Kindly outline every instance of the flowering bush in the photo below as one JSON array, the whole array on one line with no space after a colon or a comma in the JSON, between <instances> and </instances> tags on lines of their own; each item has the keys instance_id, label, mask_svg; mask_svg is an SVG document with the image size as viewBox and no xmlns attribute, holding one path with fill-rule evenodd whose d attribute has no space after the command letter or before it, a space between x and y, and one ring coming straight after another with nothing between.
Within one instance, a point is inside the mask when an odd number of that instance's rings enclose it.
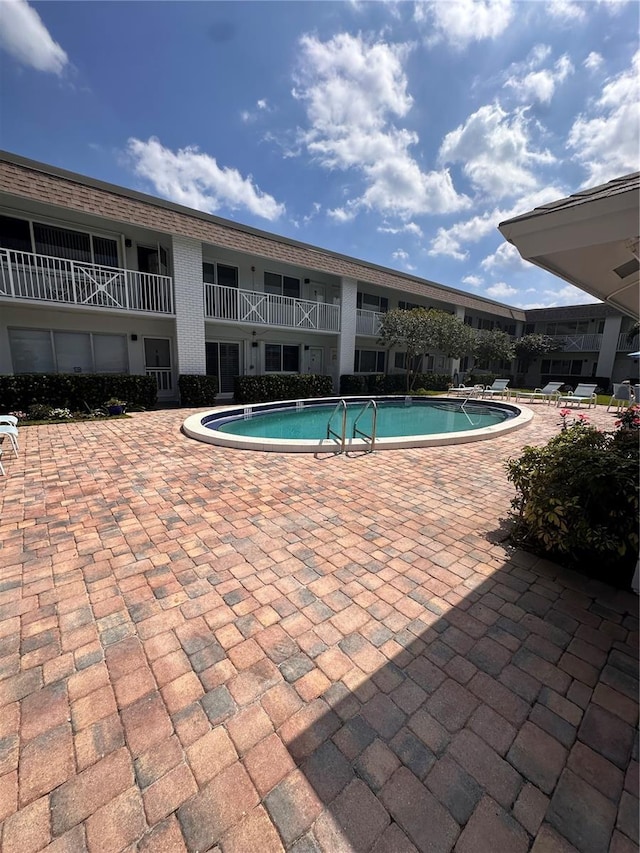
<instances>
[{"instance_id":1,"label":"flowering bush","mask_svg":"<svg viewBox=\"0 0 640 853\"><path fill-rule=\"evenodd\" d=\"M619 428L614 432L601 431L589 424L586 416L578 415L569 423L570 410L561 410L560 432L543 447L525 447L521 456L507 462L508 479L515 484L517 493L512 502L513 538L516 543L619 586L628 587L638 555L638 512L640 504L638 483L639 447L637 436Z\"/></svg>"},{"instance_id":2,"label":"flowering bush","mask_svg":"<svg viewBox=\"0 0 640 853\"><path fill-rule=\"evenodd\" d=\"M615 422L616 427L629 430L640 430L640 405L635 404L626 408Z\"/></svg>"}]
</instances>

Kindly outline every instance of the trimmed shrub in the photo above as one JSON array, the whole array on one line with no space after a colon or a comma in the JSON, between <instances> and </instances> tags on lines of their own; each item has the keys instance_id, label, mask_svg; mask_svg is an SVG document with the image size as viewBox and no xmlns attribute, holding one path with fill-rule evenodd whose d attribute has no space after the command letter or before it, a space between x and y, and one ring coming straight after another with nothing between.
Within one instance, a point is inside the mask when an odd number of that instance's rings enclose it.
<instances>
[{"instance_id":1,"label":"trimmed shrub","mask_svg":"<svg viewBox=\"0 0 640 853\"><path fill-rule=\"evenodd\" d=\"M344 374L340 378L340 396L349 396L397 394L402 395L406 394L406 374L375 374L353 375ZM445 392L451 383L451 376L443 374L417 374L414 385L415 390L422 389L430 391Z\"/></svg>"},{"instance_id":2,"label":"trimmed shrub","mask_svg":"<svg viewBox=\"0 0 640 853\"><path fill-rule=\"evenodd\" d=\"M340 376L340 385L339 392L341 396L361 396L367 392L367 388L366 381L367 377L363 375L350 375L346 374Z\"/></svg>"},{"instance_id":3,"label":"trimmed shrub","mask_svg":"<svg viewBox=\"0 0 640 853\"><path fill-rule=\"evenodd\" d=\"M603 432L589 425L587 416L581 414L568 426L569 410L561 410L562 430L543 447L525 447L521 457L507 461L508 478L516 487L517 495L512 502L514 527L512 537L516 544L589 575L620 587L628 588L638 556L638 515L639 503L638 470L640 460L637 423L628 427L623 420L615 432Z\"/></svg>"},{"instance_id":4,"label":"trimmed shrub","mask_svg":"<svg viewBox=\"0 0 640 853\"><path fill-rule=\"evenodd\" d=\"M210 405L214 405L218 391L218 377L209 375L181 374L178 379L178 384L181 406L188 407L197 407Z\"/></svg>"},{"instance_id":5,"label":"trimmed shrub","mask_svg":"<svg viewBox=\"0 0 640 853\"><path fill-rule=\"evenodd\" d=\"M104 374L63 374L34 374L0 375L0 411L27 410L34 404L41 404L78 411L101 406L110 398L117 398L126 401L128 409L150 409L155 405L157 398L157 385L154 377L142 375Z\"/></svg>"},{"instance_id":6,"label":"trimmed shrub","mask_svg":"<svg viewBox=\"0 0 640 853\"><path fill-rule=\"evenodd\" d=\"M333 390L333 382L330 376L311 374L277 374L273 373L260 376L239 376L234 378L234 398L236 403L258 403L279 400L301 399L332 396Z\"/></svg>"}]
</instances>

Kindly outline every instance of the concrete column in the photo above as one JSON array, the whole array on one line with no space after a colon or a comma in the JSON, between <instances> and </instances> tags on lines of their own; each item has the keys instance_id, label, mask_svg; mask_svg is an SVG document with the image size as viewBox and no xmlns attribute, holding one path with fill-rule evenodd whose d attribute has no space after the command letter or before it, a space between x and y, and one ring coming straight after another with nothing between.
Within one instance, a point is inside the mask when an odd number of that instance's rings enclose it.
<instances>
[{"instance_id":1,"label":"concrete column","mask_svg":"<svg viewBox=\"0 0 640 853\"><path fill-rule=\"evenodd\" d=\"M202 270L202 249L200 240L174 236L172 240L176 321L177 359L179 372L185 374L206 374L204 308L204 290Z\"/></svg>"},{"instance_id":2,"label":"concrete column","mask_svg":"<svg viewBox=\"0 0 640 853\"><path fill-rule=\"evenodd\" d=\"M349 278L341 278L341 327L338 342L338 375L352 374L354 369L355 346L357 313L357 281Z\"/></svg>"},{"instance_id":3,"label":"concrete column","mask_svg":"<svg viewBox=\"0 0 640 853\"><path fill-rule=\"evenodd\" d=\"M462 379L460 376L460 359L451 358L450 363L450 373L453 382L456 386L461 383ZM455 317L463 323L465 316L465 310L464 306L457 305L455 308Z\"/></svg>"},{"instance_id":4,"label":"concrete column","mask_svg":"<svg viewBox=\"0 0 640 853\"><path fill-rule=\"evenodd\" d=\"M621 328L622 320L622 315L615 315L606 317L597 363L596 372L596 376L606 376L611 378L617 351L617 346Z\"/></svg>"}]
</instances>

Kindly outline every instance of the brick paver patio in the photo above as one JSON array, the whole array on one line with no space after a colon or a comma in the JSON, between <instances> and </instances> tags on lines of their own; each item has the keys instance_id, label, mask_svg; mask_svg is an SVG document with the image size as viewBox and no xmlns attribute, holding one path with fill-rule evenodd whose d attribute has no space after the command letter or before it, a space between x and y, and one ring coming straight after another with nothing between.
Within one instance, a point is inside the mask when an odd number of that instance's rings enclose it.
<instances>
[{"instance_id":1,"label":"brick paver patio","mask_svg":"<svg viewBox=\"0 0 640 853\"><path fill-rule=\"evenodd\" d=\"M512 493L503 465L523 444L545 441L557 428L557 410L536 404L533 425L513 435L465 446L386 452L352 458L225 451L189 440L178 431L187 411L148 412L123 420L21 429L21 457L5 456L7 477L0 479L0 816L3 853L38 851L220 851L224 853L346 851L457 853L566 853L629 853L638 849L638 640L637 599L508 547L504 523ZM614 417L599 409L592 419L610 427Z\"/></svg>"}]
</instances>

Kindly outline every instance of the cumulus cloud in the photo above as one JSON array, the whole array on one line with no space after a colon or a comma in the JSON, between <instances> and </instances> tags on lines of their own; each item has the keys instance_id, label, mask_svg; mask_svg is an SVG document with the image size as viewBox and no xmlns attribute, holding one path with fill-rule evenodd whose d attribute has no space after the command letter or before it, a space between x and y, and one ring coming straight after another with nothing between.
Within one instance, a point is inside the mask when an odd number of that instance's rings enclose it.
<instances>
[{"instance_id":1,"label":"cumulus cloud","mask_svg":"<svg viewBox=\"0 0 640 853\"><path fill-rule=\"evenodd\" d=\"M530 264L523 260L515 246L511 243L503 242L495 252L485 257L480 263L481 268L490 271L500 269L502 270L507 269L513 271L524 269L530 269Z\"/></svg>"},{"instance_id":2,"label":"cumulus cloud","mask_svg":"<svg viewBox=\"0 0 640 853\"><path fill-rule=\"evenodd\" d=\"M378 226L377 231L381 233L387 233L395 235L402 233L407 233L417 237L423 237L423 231L417 223L413 222L409 222L398 227L386 226Z\"/></svg>"},{"instance_id":3,"label":"cumulus cloud","mask_svg":"<svg viewBox=\"0 0 640 853\"><path fill-rule=\"evenodd\" d=\"M517 289L509 285L505 282L502 281L490 286L486 289L486 294L490 297L496 299L501 299L511 297L517 293Z\"/></svg>"},{"instance_id":4,"label":"cumulus cloud","mask_svg":"<svg viewBox=\"0 0 640 853\"><path fill-rule=\"evenodd\" d=\"M589 71L594 71L600 68L603 62L603 56L597 52L593 51L589 53L583 64Z\"/></svg>"},{"instance_id":5,"label":"cumulus cloud","mask_svg":"<svg viewBox=\"0 0 640 853\"><path fill-rule=\"evenodd\" d=\"M495 39L503 34L515 16L511 0L436 0L436 2L416 4L414 16L417 23L424 23L430 26L429 42L444 40L457 49L463 49L473 42L488 39Z\"/></svg>"},{"instance_id":6,"label":"cumulus cloud","mask_svg":"<svg viewBox=\"0 0 640 853\"><path fill-rule=\"evenodd\" d=\"M132 137L128 141L127 152L133 164L136 174L150 181L158 194L175 202L203 211L213 213L224 207L232 210L243 209L268 220L275 220L285 211L284 206L254 185L251 176L244 177L235 169L219 166L215 158L201 152L196 146L179 149L175 152L163 146L157 137L150 137L146 142Z\"/></svg>"},{"instance_id":7,"label":"cumulus cloud","mask_svg":"<svg viewBox=\"0 0 640 853\"><path fill-rule=\"evenodd\" d=\"M630 67L608 81L603 88L601 96L591 103L585 112L576 118L568 136L568 146L575 151L575 159L588 171L583 187L604 182L627 172L638 170L640 114L640 51L634 55Z\"/></svg>"},{"instance_id":8,"label":"cumulus cloud","mask_svg":"<svg viewBox=\"0 0 640 853\"><path fill-rule=\"evenodd\" d=\"M524 293L536 292L539 299L535 302L528 302L520 300L516 302L519 307L530 310L542 308L558 307L568 305L593 304L601 301L570 284L567 284L562 287L557 289L546 289L528 288Z\"/></svg>"},{"instance_id":9,"label":"cumulus cloud","mask_svg":"<svg viewBox=\"0 0 640 853\"><path fill-rule=\"evenodd\" d=\"M243 110L241 113L241 118L244 123L249 123L253 122L257 119L260 112L269 112L271 109L266 99L259 99L256 103L256 110Z\"/></svg>"},{"instance_id":10,"label":"cumulus cloud","mask_svg":"<svg viewBox=\"0 0 640 853\"><path fill-rule=\"evenodd\" d=\"M574 67L566 53L557 60L555 64L550 68L529 71L523 76L511 75L505 82L504 86L513 89L519 101L525 103L539 102L545 104L550 102L558 85L574 72Z\"/></svg>"},{"instance_id":11,"label":"cumulus cloud","mask_svg":"<svg viewBox=\"0 0 640 853\"><path fill-rule=\"evenodd\" d=\"M550 0L545 6L545 13L558 20L573 23L585 20L586 16L583 6L584 5L573 0Z\"/></svg>"},{"instance_id":12,"label":"cumulus cloud","mask_svg":"<svg viewBox=\"0 0 640 853\"><path fill-rule=\"evenodd\" d=\"M25 0L0 0L0 46L21 64L39 71L48 72L60 76L68 66L69 60L65 51L51 36L39 15Z\"/></svg>"},{"instance_id":13,"label":"cumulus cloud","mask_svg":"<svg viewBox=\"0 0 640 853\"><path fill-rule=\"evenodd\" d=\"M478 287L484 283L484 279L481 277L474 274L470 274L462 277L462 283L474 287Z\"/></svg>"},{"instance_id":14,"label":"cumulus cloud","mask_svg":"<svg viewBox=\"0 0 640 853\"><path fill-rule=\"evenodd\" d=\"M530 124L523 109L508 113L497 103L482 106L462 124L445 136L439 151L439 162L444 164L461 163L464 174L468 177L475 189L496 199L534 190L538 187L539 177L535 171L539 166L554 163L555 157L547 150L535 150L532 146Z\"/></svg>"},{"instance_id":15,"label":"cumulus cloud","mask_svg":"<svg viewBox=\"0 0 640 853\"><path fill-rule=\"evenodd\" d=\"M415 266L410 263L410 256L404 249L398 249L392 253L392 257L394 261L401 264L405 269L409 271L413 271L416 269Z\"/></svg>"},{"instance_id":16,"label":"cumulus cloud","mask_svg":"<svg viewBox=\"0 0 640 853\"><path fill-rule=\"evenodd\" d=\"M407 115L412 106L403 65L409 53L409 46L367 41L364 37L340 33L325 43L308 34L300 40L301 58L293 95L305 105L308 127L299 131L299 141L319 164L328 170L355 170L364 180L364 189L359 196L349 200L352 207L374 209L389 215L405 218L428 213L446 213L461 210L469 205L469 199L457 193L448 170L424 171L410 153L410 148L418 142L418 134L394 124Z\"/></svg>"}]
</instances>

